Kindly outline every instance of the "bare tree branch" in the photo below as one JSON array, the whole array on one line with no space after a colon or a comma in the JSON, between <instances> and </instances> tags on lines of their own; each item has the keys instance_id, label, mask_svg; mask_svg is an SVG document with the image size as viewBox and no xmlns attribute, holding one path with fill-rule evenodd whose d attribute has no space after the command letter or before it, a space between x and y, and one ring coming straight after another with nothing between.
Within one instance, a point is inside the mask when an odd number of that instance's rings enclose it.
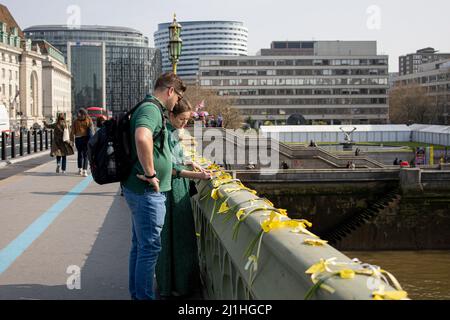
<instances>
[{"instance_id":1,"label":"bare tree branch","mask_svg":"<svg viewBox=\"0 0 450 320\"><path fill-rule=\"evenodd\" d=\"M223 127L230 129L236 129L242 127L243 119L239 110L233 107L234 99L227 97L222 97L218 95L216 91L204 88L200 86L190 86L185 94L186 98L195 106L199 104L203 101L205 102L205 107L204 111L206 111L213 115L217 118L218 115L222 115L223 119Z\"/></svg>"},{"instance_id":2,"label":"bare tree branch","mask_svg":"<svg viewBox=\"0 0 450 320\"><path fill-rule=\"evenodd\" d=\"M437 124L440 114L435 99L427 95L426 88L417 84L412 84L410 85L397 85L391 90L389 98L390 112L390 119L392 123L414 123L433 124Z\"/></svg>"}]
</instances>

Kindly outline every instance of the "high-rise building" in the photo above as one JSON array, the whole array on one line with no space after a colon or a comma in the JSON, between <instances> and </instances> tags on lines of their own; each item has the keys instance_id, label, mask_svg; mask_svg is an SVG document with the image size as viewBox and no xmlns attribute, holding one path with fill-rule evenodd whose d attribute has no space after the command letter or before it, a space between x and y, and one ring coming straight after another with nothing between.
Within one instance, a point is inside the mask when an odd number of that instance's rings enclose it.
<instances>
[{"instance_id":1,"label":"high-rise building","mask_svg":"<svg viewBox=\"0 0 450 320\"><path fill-rule=\"evenodd\" d=\"M183 41L182 55L178 67L178 74L187 82L196 82L199 68L198 62L200 57L205 56L219 55L224 56L248 56L248 50L247 46L248 36L248 30L242 22L230 21L185 21L180 23L182 27L181 37ZM169 36L169 27L171 23L158 24L158 30L154 33L155 47L161 50L162 56L163 72L172 71L172 66L168 56Z\"/></svg>"},{"instance_id":2,"label":"high-rise building","mask_svg":"<svg viewBox=\"0 0 450 320\"><path fill-rule=\"evenodd\" d=\"M77 106L86 108L91 106L106 107L106 71L105 46L104 42L94 43L95 42L79 43L73 43L69 42L67 46L67 51L68 63L71 69L73 76L73 83L72 90L74 101L76 101Z\"/></svg>"},{"instance_id":3,"label":"high-rise building","mask_svg":"<svg viewBox=\"0 0 450 320\"><path fill-rule=\"evenodd\" d=\"M271 49L261 50L261 55L242 57L208 56L200 58L200 85L217 91L219 95L233 97L235 107L241 110L244 117L250 117L259 123L286 124L289 118L301 116L310 123L345 124L385 124L388 120L388 55L378 55L376 41L299 41L290 43L274 42Z\"/></svg>"},{"instance_id":4,"label":"high-rise building","mask_svg":"<svg viewBox=\"0 0 450 320\"><path fill-rule=\"evenodd\" d=\"M430 47L418 50L414 53L405 55L399 57L399 75L401 76L415 73L419 72L420 65L430 63L437 61L446 59L450 59L450 53L438 53L438 51L433 48Z\"/></svg>"},{"instance_id":5,"label":"high-rise building","mask_svg":"<svg viewBox=\"0 0 450 320\"><path fill-rule=\"evenodd\" d=\"M114 113L131 109L149 93L153 91L154 83L161 73L161 56L159 50L148 47L148 39L139 31L130 28L101 26L82 26L75 28L64 25L51 25L49 26L34 26L24 30L26 36L34 40L46 40L57 48L68 58L70 53L70 66L73 71L74 81L73 86L74 90L73 111L81 107L96 106L100 103L110 111ZM97 70L94 74L84 67L78 65L74 66L73 63L82 63L87 62L95 62ZM104 46L103 53L105 57L99 58L100 44ZM99 96L104 96L104 101L99 101ZM103 58L104 66L98 65ZM89 84L89 90L85 85ZM100 71L103 67L104 71Z\"/></svg>"}]
</instances>

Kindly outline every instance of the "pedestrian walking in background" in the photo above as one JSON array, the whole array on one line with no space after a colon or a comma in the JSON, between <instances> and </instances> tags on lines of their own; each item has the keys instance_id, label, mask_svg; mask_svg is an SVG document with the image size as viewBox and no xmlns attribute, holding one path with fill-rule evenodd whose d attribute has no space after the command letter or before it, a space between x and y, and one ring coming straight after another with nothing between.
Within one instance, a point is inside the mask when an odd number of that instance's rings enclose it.
<instances>
[{"instance_id":1,"label":"pedestrian walking in background","mask_svg":"<svg viewBox=\"0 0 450 320\"><path fill-rule=\"evenodd\" d=\"M53 124L47 124L44 120L44 126L48 129L54 130L53 142L52 143L50 157L56 157L57 162L56 173L60 173L65 174L67 170L67 156L70 156L74 154L74 151L71 143L68 125L63 114L59 114L57 118L57 122Z\"/></svg>"},{"instance_id":2,"label":"pedestrian walking in background","mask_svg":"<svg viewBox=\"0 0 450 320\"><path fill-rule=\"evenodd\" d=\"M222 128L223 126L223 119L222 115L219 114L218 118L217 119L217 127Z\"/></svg>"},{"instance_id":3,"label":"pedestrian walking in background","mask_svg":"<svg viewBox=\"0 0 450 320\"><path fill-rule=\"evenodd\" d=\"M80 109L77 114L77 119L73 121L71 137L72 141L75 141L75 145L77 149L78 153L78 174L82 176L87 177L88 161L88 157L87 153L88 149L88 143L90 138L93 134L94 129L92 120L85 109Z\"/></svg>"},{"instance_id":4,"label":"pedestrian walking in background","mask_svg":"<svg viewBox=\"0 0 450 320\"><path fill-rule=\"evenodd\" d=\"M96 124L96 131L100 130L103 126L105 121L106 121L106 118L102 115L101 115L97 117Z\"/></svg>"}]
</instances>

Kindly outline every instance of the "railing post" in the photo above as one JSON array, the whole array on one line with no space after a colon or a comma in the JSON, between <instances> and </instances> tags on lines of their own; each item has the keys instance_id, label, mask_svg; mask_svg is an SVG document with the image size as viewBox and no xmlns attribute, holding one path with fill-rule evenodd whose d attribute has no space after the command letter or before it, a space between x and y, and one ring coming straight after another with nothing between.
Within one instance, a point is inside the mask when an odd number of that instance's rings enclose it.
<instances>
[{"instance_id":1,"label":"railing post","mask_svg":"<svg viewBox=\"0 0 450 320\"><path fill-rule=\"evenodd\" d=\"M2 136L1 149L1 160L6 160L6 133L4 132L2 132Z\"/></svg>"},{"instance_id":2,"label":"railing post","mask_svg":"<svg viewBox=\"0 0 450 320\"><path fill-rule=\"evenodd\" d=\"M42 151L43 151L43 133L42 129L40 130L39 131L39 135L40 143L39 150Z\"/></svg>"},{"instance_id":3,"label":"railing post","mask_svg":"<svg viewBox=\"0 0 450 320\"><path fill-rule=\"evenodd\" d=\"M38 149L37 131L38 130L33 130L34 138L34 153L37 153Z\"/></svg>"},{"instance_id":4,"label":"railing post","mask_svg":"<svg viewBox=\"0 0 450 320\"><path fill-rule=\"evenodd\" d=\"M44 130L45 134L45 149L47 150L49 149L48 138L48 130L46 129Z\"/></svg>"},{"instance_id":5,"label":"railing post","mask_svg":"<svg viewBox=\"0 0 450 320\"><path fill-rule=\"evenodd\" d=\"M50 133L50 145L53 146L54 132L54 130L51 130Z\"/></svg>"},{"instance_id":6,"label":"railing post","mask_svg":"<svg viewBox=\"0 0 450 320\"><path fill-rule=\"evenodd\" d=\"M24 154L24 150L23 135L23 130L20 130L20 136L19 140L20 138L19 145L20 145L19 150L19 155L22 157Z\"/></svg>"},{"instance_id":7,"label":"railing post","mask_svg":"<svg viewBox=\"0 0 450 320\"><path fill-rule=\"evenodd\" d=\"M12 132L11 135L11 158L13 158L13 160L16 156L16 149L15 136L15 132Z\"/></svg>"},{"instance_id":8,"label":"railing post","mask_svg":"<svg viewBox=\"0 0 450 320\"><path fill-rule=\"evenodd\" d=\"M27 153L30 154L31 154L31 131L29 130L27 130Z\"/></svg>"}]
</instances>

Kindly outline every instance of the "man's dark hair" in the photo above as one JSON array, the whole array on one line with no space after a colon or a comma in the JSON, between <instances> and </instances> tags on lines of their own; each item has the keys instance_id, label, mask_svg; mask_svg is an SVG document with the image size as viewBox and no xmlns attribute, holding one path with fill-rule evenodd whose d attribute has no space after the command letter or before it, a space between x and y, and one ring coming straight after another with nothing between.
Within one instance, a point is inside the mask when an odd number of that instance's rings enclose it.
<instances>
[{"instance_id":1,"label":"man's dark hair","mask_svg":"<svg viewBox=\"0 0 450 320\"><path fill-rule=\"evenodd\" d=\"M155 85L155 91L158 90L164 90L164 89L173 87L176 91L184 93L187 89L186 85L183 82L177 75L172 72L170 72L164 74L160 76Z\"/></svg>"}]
</instances>

